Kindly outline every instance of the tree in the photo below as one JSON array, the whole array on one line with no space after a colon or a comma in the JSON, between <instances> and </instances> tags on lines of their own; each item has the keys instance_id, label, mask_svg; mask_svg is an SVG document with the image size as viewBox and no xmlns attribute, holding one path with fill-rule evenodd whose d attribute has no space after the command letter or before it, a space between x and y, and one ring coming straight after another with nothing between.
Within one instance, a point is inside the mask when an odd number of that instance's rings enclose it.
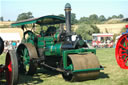
<instances>
[{"instance_id":1,"label":"tree","mask_svg":"<svg viewBox=\"0 0 128 85\"><path fill-rule=\"evenodd\" d=\"M8 19L9 22L12 20Z\"/></svg>"},{"instance_id":2,"label":"tree","mask_svg":"<svg viewBox=\"0 0 128 85\"><path fill-rule=\"evenodd\" d=\"M99 21L101 21L101 22L106 20L106 19L104 15L100 15L99 17Z\"/></svg>"},{"instance_id":3,"label":"tree","mask_svg":"<svg viewBox=\"0 0 128 85\"><path fill-rule=\"evenodd\" d=\"M95 33L99 33L100 32L96 25L89 24L85 24L83 23L79 25L77 30L76 31L77 34L83 36L81 37L85 40L91 40L92 38L92 34Z\"/></svg>"},{"instance_id":4,"label":"tree","mask_svg":"<svg viewBox=\"0 0 128 85\"><path fill-rule=\"evenodd\" d=\"M113 17L108 17L108 19L107 20L113 19L111 18Z\"/></svg>"},{"instance_id":5,"label":"tree","mask_svg":"<svg viewBox=\"0 0 128 85\"><path fill-rule=\"evenodd\" d=\"M26 19L33 18L32 12L28 12L26 13L22 13L18 15L17 20L18 21Z\"/></svg>"},{"instance_id":6,"label":"tree","mask_svg":"<svg viewBox=\"0 0 128 85\"><path fill-rule=\"evenodd\" d=\"M82 23L90 24L89 23L89 18L87 17L81 17L79 21L77 22Z\"/></svg>"},{"instance_id":7,"label":"tree","mask_svg":"<svg viewBox=\"0 0 128 85\"><path fill-rule=\"evenodd\" d=\"M57 16L64 17L64 14L60 14Z\"/></svg>"},{"instance_id":8,"label":"tree","mask_svg":"<svg viewBox=\"0 0 128 85\"><path fill-rule=\"evenodd\" d=\"M4 21L4 19L2 15L0 18L0 21Z\"/></svg>"},{"instance_id":9,"label":"tree","mask_svg":"<svg viewBox=\"0 0 128 85\"><path fill-rule=\"evenodd\" d=\"M90 24L90 27L93 28L94 32L92 33L100 33L100 32L99 28L95 25L93 24L94 25Z\"/></svg>"},{"instance_id":10,"label":"tree","mask_svg":"<svg viewBox=\"0 0 128 85\"><path fill-rule=\"evenodd\" d=\"M89 16L89 21L94 24L96 24L100 22L98 19L98 16L95 14L93 14Z\"/></svg>"},{"instance_id":11,"label":"tree","mask_svg":"<svg viewBox=\"0 0 128 85\"><path fill-rule=\"evenodd\" d=\"M119 17L115 15L114 16L113 14L112 19L117 18Z\"/></svg>"},{"instance_id":12,"label":"tree","mask_svg":"<svg viewBox=\"0 0 128 85\"><path fill-rule=\"evenodd\" d=\"M101 23L101 22L106 20L105 16L103 15L102 14L99 18L96 14L93 14L88 17L81 17L78 22L79 23L92 24L97 24Z\"/></svg>"},{"instance_id":13,"label":"tree","mask_svg":"<svg viewBox=\"0 0 128 85\"><path fill-rule=\"evenodd\" d=\"M123 14L119 14L118 17L119 18L124 18Z\"/></svg>"},{"instance_id":14,"label":"tree","mask_svg":"<svg viewBox=\"0 0 128 85\"><path fill-rule=\"evenodd\" d=\"M93 14L89 16L89 19L92 20L98 20L98 16L95 14Z\"/></svg>"},{"instance_id":15,"label":"tree","mask_svg":"<svg viewBox=\"0 0 128 85\"><path fill-rule=\"evenodd\" d=\"M75 13L71 13L71 24L76 24L77 23L76 14Z\"/></svg>"}]
</instances>

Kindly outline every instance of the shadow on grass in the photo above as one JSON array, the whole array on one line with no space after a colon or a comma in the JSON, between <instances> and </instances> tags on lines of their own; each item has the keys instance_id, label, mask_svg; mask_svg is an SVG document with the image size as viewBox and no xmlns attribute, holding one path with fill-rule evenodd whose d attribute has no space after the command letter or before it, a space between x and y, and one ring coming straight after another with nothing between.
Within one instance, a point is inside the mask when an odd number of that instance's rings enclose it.
<instances>
[{"instance_id":1,"label":"shadow on grass","mask_svg":"<svg viewBox=\"0 0 128 85\"><path fill-rule=\"evenodd\" d=\"M40 78L40 77L36 75L32 76L24 75L19 75L19 79L18 84L24 85L22 84L33 85L38 84L44 81Z\"/></svg>"},{"instance_id":2,"label":"shadow on grass","mask_svg":"<svg viewBox=\"0 0 128 85\"><path fill-rule=\"evenodd\" d=\"M105 72L100 72L99 77L98 75L98 79L101 78L109 78L108 74L103 73Z\"/></svg>"},{"instance_id":3,"label":"shadow on grass","mask_svg":"<svg viewBox=\"0 0 128 85\"><path fill-rule=\"evenodd\" d=\"M24 85L35 85L44 81L42 79L41 80L39 76L37 77L36 75L32 76L24 75L19 75L19 79L18 84L22 85L26 84ZM6 81L5 77L5 76L1 78L3 79L0 79L0 85L8 85Z\"/></svg>"},{"instance_id":4,"label":"shadow on grass","mask_svg":"<svg viewBox=\"0 0 128 85\"><path fill-rule=\"evenodd\" d=\"M47 77L55 76L56 75L61 74L59 72L51 70L52 69L47 69L42 68L38 69L37 73L41 73Z\"/></svg>"},{"instance_id":5,"label":"shadow on grass","mask_svg":"<svg viewBox=\"0 0 128 85\"><path fill-rule=\"evenodd\" d=\"M24 85L22 84L31 85L35 85L41 83L46 79L52 76L54 76L60 74L59 72L48 70L42 68L38 69L36 74L34 76L20 75L19 82L18 84ZM100 79L109 78L108 74L103 73L105 72L100 72L99 76L97 76L99 77L93 80ZM80 82L82 82L81 80ZM89 80L90 80L90 79L89 78Z\"/></svg>"},{"instance_id":6,"label":"shadow on grass","mask_svg":"<svg viewBox=\"0 0 128 85\"><path fill-rule=\"evenodd\" d=\"M54 76L59 74L59 72L47 70L42 68L41 68L37 70L37 72L34 76L24 75L19 75L19 80L18 84L19 84L23 85L21 84L31 85L35 85L43 82L44 80L42 79L45 79L49 77Z\"/></svg>"}]
</instances>

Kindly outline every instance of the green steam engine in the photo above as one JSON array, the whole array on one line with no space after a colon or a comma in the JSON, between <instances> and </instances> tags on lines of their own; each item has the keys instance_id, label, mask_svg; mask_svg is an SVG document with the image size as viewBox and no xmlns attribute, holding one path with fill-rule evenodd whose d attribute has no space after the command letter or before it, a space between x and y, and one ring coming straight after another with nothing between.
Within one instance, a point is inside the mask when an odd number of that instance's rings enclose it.
<instances>
[{"instance_id":1,"label":"green steam engine","mask_svg":"<svg viewBox=\"0 0 128 85\"><path fill-rule=\"evenodd\" d=\"M71 31L71 6L68 2L65 6L65 18L63 17L52 15L45 16L37 18L20 21L13 23L12 22L12 26L21 26L24 32L23 34L23 38L22 42L18 47L16 51L18 59L19 68L19 72L27 74L32 75L35 73L36 73L37 68L43 67L44 68L61 72L64 79L68 81L80 81L90 79L94 79L98 76L101 69L102 69L96 56L96 50L94 49L90 49L87 44L81 37L80 35L77 35ZM32 30L27 30L27 24L32 24ZM39 28L40 25L41 30L38 34L34 32L34 30ZM66 26L66 31L64 28L64 22ZM58 28L57 30L57 26L61 26ZM44 29L47 28L47 30ZM26 32L25 30L26 28Z\"/></svg>"}]
</instances>

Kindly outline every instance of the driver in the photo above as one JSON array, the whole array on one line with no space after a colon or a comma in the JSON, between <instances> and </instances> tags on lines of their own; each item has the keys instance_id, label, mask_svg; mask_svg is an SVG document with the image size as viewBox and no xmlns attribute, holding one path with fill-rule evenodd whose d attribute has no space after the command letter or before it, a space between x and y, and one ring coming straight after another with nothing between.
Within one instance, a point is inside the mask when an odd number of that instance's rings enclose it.
<instances>
[{"instance_id":1,"label":"driver","mask_svg":"<svg viewBox=\"0 0 128 85\"><path fill-rule=\"evenodd\" d=\"M48 28L46 32L46 36L50 36L55 34L56 32L56 27L52 26L48 27Z\"/></svg>"}]
</instances>

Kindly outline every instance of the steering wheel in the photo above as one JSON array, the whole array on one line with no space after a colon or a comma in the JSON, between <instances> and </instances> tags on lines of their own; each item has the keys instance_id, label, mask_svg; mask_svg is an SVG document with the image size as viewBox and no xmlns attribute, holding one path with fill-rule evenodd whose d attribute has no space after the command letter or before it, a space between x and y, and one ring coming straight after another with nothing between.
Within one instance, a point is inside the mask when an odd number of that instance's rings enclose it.
<instances>
[{"instance_id":1,"label":"steering wheel","mask_svg":"<svg viewBox=\"0 0 128 85\"><path fill-rule=\"evenodd\" d=\"M35 37L35 35L32 31L28 30L25 32L24 33L24 38L26 41L26 37L27 33L29 38L30 37L32 39L36 38Z\"/></svg>"}]
</instances>

